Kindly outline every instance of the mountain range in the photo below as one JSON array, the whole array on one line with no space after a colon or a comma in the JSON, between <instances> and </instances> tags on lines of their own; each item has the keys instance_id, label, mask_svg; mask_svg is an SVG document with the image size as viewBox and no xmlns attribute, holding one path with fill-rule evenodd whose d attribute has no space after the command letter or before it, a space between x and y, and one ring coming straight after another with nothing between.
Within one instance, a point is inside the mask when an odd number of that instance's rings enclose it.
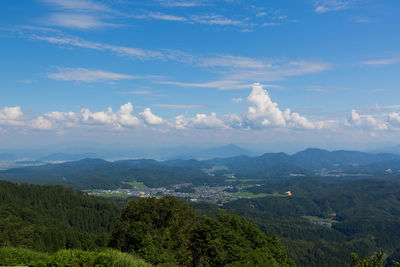
<instances>
[{"instance_id":1,"label":"mountain range","mask_svg":"<svg viewBox=\"0 0 400 267\"><path fill-rule=\"evenodd\" d=\"M88 158L79 160L55 164L17 168L0 171L0 179L18 182L26 182L38 184L58 184L75 187L79 189L102 188L117 188L123 186L126 182L135 181L141 182L150 187L168 186L173 184L190 183L195 185L212 184L225 184L227 176L242 179L256 179L265 181L286 179L295 176L308 176L339 177L346 179L361 177L388 177L397 178L400 173L400 155L385 153L376 154L354 151L329 151L315 148L311 148L291 155L284 153L266 153L260 156L253 157L244 155L232 157L203 160L187 159L178 159L162 161L157 161L152 159L122 160L112 162L99 159Z\"/></svg>"}]
</instances>

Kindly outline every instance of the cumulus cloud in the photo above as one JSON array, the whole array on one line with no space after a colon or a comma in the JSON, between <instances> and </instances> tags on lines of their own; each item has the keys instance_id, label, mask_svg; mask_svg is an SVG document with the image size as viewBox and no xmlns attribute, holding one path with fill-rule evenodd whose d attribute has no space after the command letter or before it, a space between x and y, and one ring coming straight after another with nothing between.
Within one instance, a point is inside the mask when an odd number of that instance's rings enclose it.
<instances>
[{"instance_id":1,"label":"cumulus cloud","mask_svg":"<svg viewBox=\"0 0 400 267\"><path fill-rule=\"evenodd\" d=\"M384 122L377 120L371 115L360 115L354 108L348 118L347 122L349 126L354 126L362 129L369 130L387 130L388 128L387 124Z\"/></svg>"},{"instance_id":2,"label":"cumulus cloud","mask_svg":"<svg viewBox=\"0 0 400 267\"><path fill-rule=\"evenodd\" d=\"M117 115L118 121L121 125L126 126L136 126L140 124L140 123L139 119L135 116L132 115L133 110L133 106L129 101L128 103L121 106L119 111Z\"/></svg>"},{"instance_id":3,"label":"cumulus cloud","mask_svg":"<svg viewBox=\"0 0 400 267\"><path fill-rule=\"evenodd\" d=\"M129 102L121 106L118 112L113 112L112 108L108 108L107 111L92 112L87 108L81 110L81 120L86 123L92 124L96 124L111 125L118 129L124 126L136 126L140 124L140 120L132 114L133 110L133 105Z\"/></svg>"},{"instance_id":4,"label":"cumulus cloud","mask_svg":"<svg viewBox=\"0 0 400 267\"><path fill-rule=\"evenodd\" d=\"M229 127L220 119L216 117L218 116L213 111L210 115L204 114L196 114L194 117L188 118L182 115L177 116L175 120L175 127L178 129L185 129L189 128L202 129L225 129Z\"/></svg>"},{"instance_id":5,"label":"cumulus cloud","mask_svg":"<svg viewBox=\"0 0 400 267\"><path fill-rule=\"evenodd\" d=\"M248 104L248 110L243 115L243 122L251 128L257 128L255 129L270 127L286 127L308 129L314 129L315 125L304 117L296 113L292 113L290 109L283 111L279 109L278 104L272 101L267 91L259 84L254 84L251 92L247 100Z\"/></svg>"},{"instance_id":6,"label":"cumulus cloud","mask_svg":"<svg viewBox=\"0 0 400 267\"><path fill-rule=\"evenodd\" d=\"M88 108L84 108L79 112L49 112L30 120L24 117L20 107L5 107L0 110L0 125L18 126L44 130L62 130L66 128L99 129L121 130L144 125L160 130L156 125L163 125L162 129L168 131L172 128L180 130L200 129L217 130L243 129L248 130L276 129L319 130L334 130L348 128L359 129L367 131L380 131L400 128L400 112L392 112L384 119L378 119L371 115L361 115L356 110L352 110L347 120L331 120L313 121L290 109L282 109L271 98L270 94L259 84L254 84L247 100L247 109L240 113L231 113L219 116L215 112L207 113L194 113L194 115L180 115L171 120L155 115L149 107L135 115L133 106L129 101L114 112L112 108L100 111L93 111ZM169 108L183 108L180 106L165 106Z\"/></svg>"},{"instance_id":7,"label":"cumulus cloud","mask_svg":"<svg viewBox=\"0 0 400 267\"><path fill-rule=\"evenodd\" d=\"M164 123L164 120L160 117L157 116L152 113L150 108L146 108L143 112L140 113L140 115L146 124L151 125L159 125Z\"/></svg>"},{"instance_id":8,"label":"cumulus cloud","mask_svg":"<svg viewBox=\"0 0 400 267\"><path fill-rule=\"evenodd\" d=\"M20 120L23 116L20 106L17 106L13 107L5 107L1 109L0 110L0 125L19 125L24 124Z\"/></svg>"},{"instance_id":9,"label":"cumulus cloud","mask_svg":"<svg viewBox=\"0 0 400 267\"><path fill-rule=\"evenodd\" d=\"M64 121L74 119L76 118L76 114L73 112L50 112L45 114L46 117L57 121Z\"/></svg>"},{"instance_id":10,"label":"cumulus cloud","mask_svg":"<svg viewBox=\"0 0 400 267\"><path fill-rule=\"evenodd\" d=\"M42 116L40 116L33 120L31 124L32 128L40 130L50 130L54 127L53 126L50 120L47 119Z\"/></svg>"},{"instance_id":11,"label":"cumulus cloud","mask_svg":"<svg viewBox=\"0 0 400 267\"><path fill-rule=\"evenodd\" d=\"M388 115L388 123L391 123L389 124L395 127L400 127L400 113L393 112Z\"/></svg>"}]
</instances>

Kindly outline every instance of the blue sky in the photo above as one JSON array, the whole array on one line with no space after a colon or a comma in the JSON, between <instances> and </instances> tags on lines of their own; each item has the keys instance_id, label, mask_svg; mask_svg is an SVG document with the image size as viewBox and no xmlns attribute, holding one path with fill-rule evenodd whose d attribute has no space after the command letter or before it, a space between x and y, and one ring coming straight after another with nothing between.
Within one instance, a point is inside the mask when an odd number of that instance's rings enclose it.
<instances>
[{"instance_id":1,"label":"blue sky","mask_svg":"<svg viewBox=\"0 0 400 267\"><path fill-rule=\"evenodd\" d=\"M400 1L354 0L298 0L294 1L220 0L38 0L24 1L2 0L0 12L0 136L2 140L0 148L78 145L96 142L105 145L144 146L213 145L235 143L249 147L272 151L301 149L310 146L334 149L366 149L400 143L400 67Z\"/></svg>"}]
</instances>

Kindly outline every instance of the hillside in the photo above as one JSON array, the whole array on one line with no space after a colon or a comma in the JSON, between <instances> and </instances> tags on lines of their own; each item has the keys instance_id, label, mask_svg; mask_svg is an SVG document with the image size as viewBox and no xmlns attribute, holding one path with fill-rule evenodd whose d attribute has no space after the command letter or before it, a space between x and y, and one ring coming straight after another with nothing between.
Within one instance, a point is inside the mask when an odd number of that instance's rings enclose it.
<instances>
[{"instance_id":1,"label":"hillside","mask_svg":"<svg viewBox=\"0 0 400 267\"><path fill-rule=\"evenodd\" d=\"M17 184L1 181L0 189L0 265L30 265L34 266L46 264L57 265L109 266L113 261L118 266L147 266L143 261L137 260L137 255L153 264L166 264L170 266L224 266L229 265L240 266L244 264L259 266L295 266L294 262L289 258L276 237L263 233L255 226L239 216L226 213L219 214L217 219L199 216L186 202L173 197L153 198L142 198L138 200L131 200L123 210L115 203L101 199L98 199L62 186L45 186L25 184ZM110 246L118 250L103 250ZM119 250L134 255L121 254Z\"/></svg>"},{"instance_id":2,"label":"hillside","mask_svg":"<svg viewBox=\"0 0 400 267\"><path fill-rule=\"evenodd\" d=\"M392 154L372 154L354 151L335 151L331 152L319 149L308 149L292 155L284 153L266 153L258 157L240 156L199 161L194 159L188 160L179 159L164 161L158 161L149 159L123 160L111 162L100 159L86 159L56 164L48 164L40 166L17 168L0 171L0 179L16 182L24 182L36 184L55 184L73 187L77 189L112 189L124 187L127 182L135 181L144 183L147 187L164 187L176 184L191 183L195 185L207 185L226 184L227 177L235 177L239 180L248 179L255 179L267 182L301 176L352 179L356 179L368 177L383 177L398 180L400 176L400 156Z\"/></svg>"},{"instance_id":3,"label":"hillside","mask_svg":"<svg viewBox=\"0 0 400 267\"><path fill-rule=\"evenodd\" d=\"M98 199L62 186L44 186L25 184L16 184L0 180L0 246L11 246L31 248L40 251L49 251L53 252L62 249L76 248L81 249L93 249L107 244L107 233L113 228L120 209L117 205L110 202Z\"/></svg>"},{"instance_id":4,"label":"hillside","mask_svg":"<svg viewBox=\"0 0 400 267\"><path fill-rule=\"evenodd\" d=\"M400 233L400 183L384 180L359 180L344 182L323 181L316 179L294 179L264 185L248 189L254 193L267 193L291 191L293 195L289 197L269 197L254 199L244 199L226 204L223 208L228 211L245 217L251 221L257 223L264 231L276 234L281 239L289 254L299 266L342 266L349 265L351 261L350 252L356 252L364 257L371 255L380 248L398 262L398 257Z\"/></svg>"}]
</instances>

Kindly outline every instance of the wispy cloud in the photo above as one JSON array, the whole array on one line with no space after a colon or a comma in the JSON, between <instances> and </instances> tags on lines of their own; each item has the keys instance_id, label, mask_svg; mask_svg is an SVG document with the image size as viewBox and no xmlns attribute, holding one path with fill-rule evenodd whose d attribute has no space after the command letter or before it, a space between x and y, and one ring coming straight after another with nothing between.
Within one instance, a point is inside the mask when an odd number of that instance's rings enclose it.
<instances>
[{"instance_id":1,"label":"wispy cloud","mask_svg":"<svg viewBox=\"0 0 400 267\"><path fill-rule=\"evenodd\" d=\"M154 104L153 106L164 108L171 109L200 109L207 108L206 106L202 105L184 104Z\"/></svg>"},{"instance_id":2,"label":"wispy cloud","mask_svg":"<svg viewBox=\"0 0 400 267\"><path fill-rule=\"evenodd\" d=\"M373 22L374 22L374 20L368 17L364 17L356 16L358 17L354 17L352 20L353 22L361 24L369 24Z\"/></svg>"},{"instance_id":3,"label":"wispy cloud","mask_svg":"<svg viewBox=\"0 0 400 267\"><path fill-rule=\"evenodd\" d=\"M193 1L187 0L160 0L156 1L159 2L162 6L171 7L193 7L202 6L204 3L204 1L200 0L195 0L197 1L191 0Z\"/></svg>"},{"instance_id":4,"label":"wispy cloud","mask_svg":"<svg viewBox=\"0 0 400 267\"><path fill-rule=\"evenodd\" d=\"M208 88L216 88L220 90L233 90L244 89L248 88L251 84L246 84L241 81L231 80L219 80L215 81L199 83L189 83L173 81L161 81L155 82L160 84L175 85L181 87L187 87Z\"/></svg>"},{"instance_id":5,"label":"wispy cloud","mask_svg":"<svg viewBox=\"0 0 400 267\"><path fill-rule=\"evenodd\" d=\"M369 60L361 62L362 65L388 65L400 63L400 58L388 58L384 59L381 59Z\"/></svg>"},{"instance_id":6,"label":"wispy cloud","mask_svg":"<svg viewBox=\"0 0 400 267\"><path fill-rule=\"evenodd\" d=\"M24 79L26 80L22 80L18 81L19 83L28 84L32 84L37 82L37 80L31 79Z\"/></svg>"},{"instance_id":7,"label":"wispy cloud","mask_svg":"<svg viewBox=\"0 0 400 267\"><path fill-rule=\"evenodd\" d=\"M181 16L177 16L168 14L164 14L159 12L152 12L148 14L148 17L152 19L160 20L173 21L187 21L187 18Z\"/></svg>"},{"instance_id":8,"label":"wispy cloud","mask_svg":"<svg viewBox=\"0 0 400 267\"><path fill-rule=\"evenodd\" d=\"M52 14L44 20L47 25L55 26L59 26L68 28L87 29L99 28L111 26L117 26L116 24L108 23L102 20L97 16L85 14L69 13L56 13Z\"/></svg>"},{"instance_id":9,"label":"wispy cloud","mask_svg":"<svg viewBox=\"0 0 400 267\"><path fill-rule=\"evenodd\" d=\"M207 58L202 59L199 65L203 67L222 67L245 68L252 68L259 69L264 68L272 66L271 65L260 60L253 59L248 57L235 56L229 55L222 55L217 57Z\"/></svg>"},{"instance_id":10,"label":"wispy cloud","mask_svg":"<svg viewBox=\"0 0 400 267\"><path fill-rule=\"evenodd\" d=\"M93 1L89 0L40 0L41 2L49 4L56 8L66 10L80 11L87 12L101 11L102 12L110 12L114 11L107 6L98 2Z\"/></svg>"},{"instance_id":11,"label":"wispy cloud","mask_svg":"<svg viewBox=\"0 0 400 267\"><path fill-rule=\"evenodd\" d=\"M55 13L51 13L46 17L39 20L44 24L51 26L55 26L69 28L82 29L86 30L106 27L111 26L117 26L116 24L110 23L104 20L106 14L109 19L111 14L115 15L121 12L112 9L104 4L89 0L42 0L40 1L48 5L58 11Z\"/></svg>"},{"instance_id":12,"label":"wispy cloud","mask_svg":"<svg viewBox=\"0 0 400 267\"><path fill-rule=\"evenodd\" d=\"M167 57L160 52L143 49L131 47L120 46L112 45L89 41L79 38L62 34L54 35L53 36L45 35L31 34L28 38L35 40L40 40L48 42L54 44L62 46L78 47L96 50L113 52L120 56L137 58L142 59L164 59Z\"/></svg>"},{"instance_id":13,"label":"wispy cloud","mask_svg":"<svg viewBox=\"0 0 400 267\"><path fill-rule=\"evenodd\" d=\"M300 60L295 61L279 60L252 60L249 58L245 58L246 60L241 61L239 57L228 56L222 58L218 57L214 59L207 59L200 61L199 66L209 68L218 67L222 69L217 70L217 73L223 73L223 77L215 81L203 82L199 83L195 82L165 81L158 81L155 83L167 84L185 87L212 88L216 88L220 90L235 90L248 88L255 80L263 83L267 82L284 80L288 77L297 76L316 73L328 70L331 68L330 64L323 62ZM278 87L275 85L263 85L269 87Z\"/></svg>"},{"instance_id":14,"label":"wispy cloud","mask_svg":"<svg viewBox=\"0 0 400 267\"><path fill-rule=\"evenodd\" d=\"M136 79L139 77L130 75L104 71L100 70L81 68L63 68L59 67L56 72L51 73L47 74L48 78L56 80L70 81L85 82L95 82L112 81L128 79Z\"/></svg>"},{"instance_id":15,"label":"wispy cloud","mask_svg":"<svg viewBox=\"0 0 400 267\"><path fill-rule=\"evenodd\" d=\"M193 15L195 16L191 16L191 20L198 23L205 24L213 25L230 26L245 26L248 24L242 21L229 18L225 17L221 15Z\"/></svg>"},{"instance_id":16,"label":"wispy cloud","mask_svg":"<svg viewBox=\"0 0 400 267\"><path fill-rule=\"evenodd\" d=\"M353 2L352 0L317 0L314 2L315 8L315 12L320 14L332 11L336 11L345 10L350 8Z\"/></svg>"}]
</instances>

